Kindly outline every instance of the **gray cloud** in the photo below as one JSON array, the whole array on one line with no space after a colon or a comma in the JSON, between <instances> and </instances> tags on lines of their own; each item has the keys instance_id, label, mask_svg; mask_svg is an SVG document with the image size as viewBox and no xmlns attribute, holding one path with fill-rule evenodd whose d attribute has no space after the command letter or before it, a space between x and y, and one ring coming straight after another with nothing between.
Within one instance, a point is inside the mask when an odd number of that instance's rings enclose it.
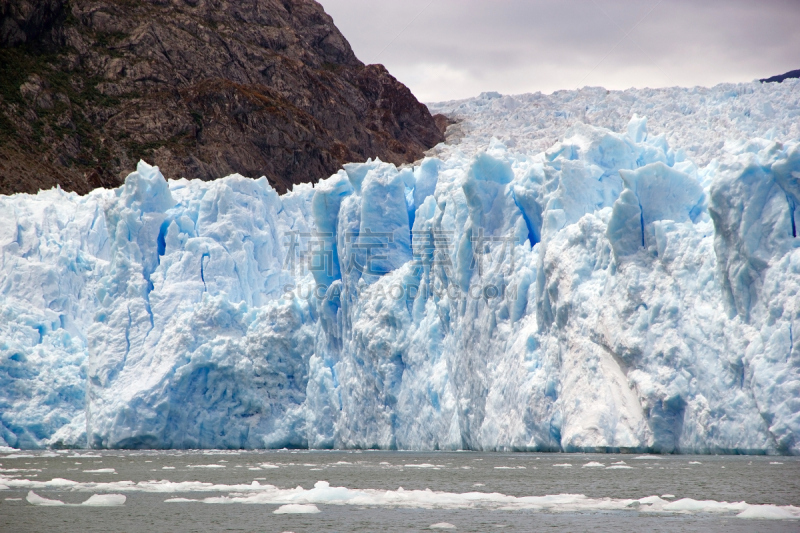
<instances>
[{"instance_id":1,"label":"gray cloud","mask_svg":"<svg viewBox=\"0 0 800 533\"><path fill-rule=\"evenodd\" d=\"M596 86L611 88L712 85L722 82L747 81L800 68L800 0L660 0L574 0L570 1L470 0L320 0L363 62L381 62L423 101L462 98L493 90L508 94Z\"/></svg>"}]
</instances>

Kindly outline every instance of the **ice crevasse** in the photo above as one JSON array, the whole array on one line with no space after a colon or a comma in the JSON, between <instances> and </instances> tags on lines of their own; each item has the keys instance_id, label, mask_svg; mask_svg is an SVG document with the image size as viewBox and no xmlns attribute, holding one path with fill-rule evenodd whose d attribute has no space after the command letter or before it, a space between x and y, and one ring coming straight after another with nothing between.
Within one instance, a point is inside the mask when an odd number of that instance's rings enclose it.
<instances>
[{"instance_id":1,"label":"ice crevasse","mask_svg":"<svg viewBox=\"0 0 800 533\"><path fill-rule=\"evenodd\" d=\"M485 150L426 159L407 169L376 161L351 165L316 185L299 185L280 197L266 182L233 175L211 182L164 179L157 168L142 162L118 190L96 190L83 197L57 190L0 197L0 445L27 448L59 446L186 448L344 448L783 453L800 454L800 143L755 138L737 144L727 157L700 168L647 129L646 119L635 116L622 133L578 122L547 152L521 154L494 139Z\"/></svg>"}]
</instances>

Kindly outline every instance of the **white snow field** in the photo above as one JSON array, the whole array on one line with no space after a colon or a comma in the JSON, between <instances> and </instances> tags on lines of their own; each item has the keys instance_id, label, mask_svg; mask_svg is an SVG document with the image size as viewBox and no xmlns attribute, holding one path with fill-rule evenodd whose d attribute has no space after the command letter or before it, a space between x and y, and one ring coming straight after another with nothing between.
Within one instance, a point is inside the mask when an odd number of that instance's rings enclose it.
<instances>
[{"instance_id":1,"label":"white snow field","mask_svg":"<svg viewBox=\"0 0 800 533\"><path fill-rule=\"evenodd\" d=\"M84 197L58 190L0 197L0 446L31 448L50 446L217 448L266 447L529 450L800 454L800 81L727 85L706 89L604 91L599 89L510 97L486 94L471 100L430 106L460 116L460 143L439 146L421 163L401 170L384 163L353 164L315 186L300 185L281 197L266 182L233 175L213 182L165 181L157 168L141 163L118 190L97 190Z\"/></svg>"}]
</instances>

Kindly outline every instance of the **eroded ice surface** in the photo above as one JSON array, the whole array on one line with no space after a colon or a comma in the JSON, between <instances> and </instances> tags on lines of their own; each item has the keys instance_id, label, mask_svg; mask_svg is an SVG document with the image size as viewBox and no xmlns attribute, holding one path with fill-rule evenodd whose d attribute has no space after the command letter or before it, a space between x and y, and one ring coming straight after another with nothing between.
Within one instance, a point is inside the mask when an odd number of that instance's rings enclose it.
<instances>
[{"instance_id":1,"label":"eroded ice surface","mask_svg":"<svg viewBox=\"0 0 800 533\"><path fill-rule=\"evenodd\" d=\"M467 132L461 144L438 147L439 156L402 170L379 162L353 164L316 186L302 185L279 197L266 182L234 175L213 182L165 181L157 169L141 162L119 190L97 190L84 197L56 190L0 198L0 446L31 448L54 445L112 447L370 447L412 449L622 450L800 453L800 150L797 127L799 83L791 79L781 84L722 86L713 89L559 93L546 98L485 96L458 105ZM585 122L548 120L555 101L585 106L588 96L600 103L585 109ZM543 127L560 142L536 148Z\"/></svg>"}]
</instances>

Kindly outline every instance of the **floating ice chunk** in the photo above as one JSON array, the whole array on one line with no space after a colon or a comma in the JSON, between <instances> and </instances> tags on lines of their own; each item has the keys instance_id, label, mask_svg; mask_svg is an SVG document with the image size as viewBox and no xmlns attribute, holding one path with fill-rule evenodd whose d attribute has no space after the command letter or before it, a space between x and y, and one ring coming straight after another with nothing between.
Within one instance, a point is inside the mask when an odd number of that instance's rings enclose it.
<instances>
[{"instance_id":1,"label":"floating ice chunk","mask_svg":"<svg viewBox=\"0 0 800 533\"><path fill-rule=\"evenodd\" d=\"M690 498L685 498L669 503L663 506L663 510L668 511L706 512L723 512L740 511L745 509L749 506L744 502L731 503L725 502L720 502L712 500L697 500Z\"/></svg>"},{"instance_id":2,"label":"floating ice chunk","mask_svg":"<svg viewBox=\"0 0 800 533\"><path fill-rule=\"evenodd\" d=\"M603 468L606 466L605 465L599 462L593 461L588 462L582 465L582 468Z\"/></svg>"},{"instance_id":3,"label":"floating ice chunk","mask_svg":"<svg viewBox=\"0 0 800 533\"><path fill-rule=\"evenodd\" d=\"M316 505L310 504L286 504L279 507L273 511L273 514L316 514L321 512Z\"/></svg>"},{"instance_id":4,"label":"floating ice chunk","mask_svg":"<svg viewBox=\"0 0 800 533\"><path fill-rule=\"evenodd\" d=\"M737 515L738 518L751 519L766 519L777 520L786 519L795 520L800 519L800 508L796 507L782 507L766 504L764 505L752 505Z\"/></svg>"},{"instance_id":5,"label":"floating ice chunk","mask_svg":"<svg viewBox=\"0 0 800 533\"><path fill-rule=\"evenodd\" d=\"M607 467L606 466L606 470L631 469L633 469L633 467L627 465L621 464L614 464Z\"/></svg>"},{"instance_id":6,"label":"floating ice chunk","mask_svg":"<svg viewBox=\"0 0 800 533\"><path fill-rule=\"evenodd\" d=\"M103 494L101 495L95 494L81 504L87 506L105 507L116 506L123 506L126 500L126 496L119 494Z\"/></svg>"},{"instance_id":7,"label":"floating ice chunk","mask_svg":"<svg viewBox=\"0 0 800 533\"><path fill-rule=\"evenodd\" d=\"M697 461L689 461L688 465L689 464L694 465L698 465L702 464L701 462Z\"/></svg>"},{"instance_id":8,"label":"floating ice chunk","mask_svg":"<svg viewBox=\"0 0 800 533\"><path fill-rule=\"evenodd\" d=\"M62 488L69 486L71 490L96 491L176 493L197 492L228 492L229 496L214 496L200 499L178 498L166 499L166 503L249 504L297 505L311 506L321 504L416 508L472 509L477 508L504 510L565 511L570 512L593 511L624 511L635 508L642 512L669 513L712 513L737 514L750 510L744 517L763 518L800 518L800 508L789 506L753 505L743 502L733 503L685 498L674 502L665 501L673 495L645 497L637 500L609 498L590 498L584 495L567 494L540 496L513 496L479 492L455 493L426 490L396 490L352 489L344 487L331 487L328 482L318 481L310 491L299 487L292 489L281 489L272 485L261 485L256 482L249 485L217 485L192 481L175 483L166 481L154 482L77 483L61 480L56 483L24 480L10 480L6 483L16 488ZM41 498L31 490L28 496L30 502L37 505L65 505L61 501ZM106 502L120 504L120 498Z\"/></svg>"},{"instance_id":9,"label":"floating ice chunk","mask_svg":"<svg viewBox=\"0 0 800 533\"><path fill-rule=\"evenodd\" d=\"M665 494L661 495L661 498L666 499L670 499L675 498L675 495L671 494Z\"/></svg>"},{"instance_id":10,"label":"floating ice chunk","mask_svg":"<svg viewBox=\"0 0 800 533\"><path fill-rule=\"evenodd\" d=\"M773 465L781 465L784 463L776 461L773 461L768 464Z\"/></svg>"},{"instance_id":11,"label":"floating ice chunk","mask_svg":"<svg viewBox=\"0 0 800 533\"><path fill-rule=\"evenodd\" d=\"M202 455L240 455L242 452L235 450L204 450ZM219 462L226 462L224 459Z\"/></svg>"},{"instance_id":12,"label":"floating ice chunk","mask_svg":"<svg viewBox=\"0 0 800 533\"><path fill-rule=\"evenodd\" d=\"M560 464L555 464L551 466L558 467L572 467L572 464L566 463L558 463Z\"/></svg>"},{"instance_id":13,"label":"floating ice chunk","mask_svg":"<svg viewBox=\"0 0 800 533\"><path fill-rule=\"evenodd\" d=\"M226 466L225 465L215 464L206 464L204 465L187 465L187 468L204 468L213 469L226 468Z\"/></svg>"},{"instance_id":14,"label":"floating ice chunk","mask_svg":"<svg viewBox=\"0 0 800 533\"><path fill-rule=\"evenodd\" d=\"M83 471L84 473L105 474L117 474L116 470L113 468L100 468L102 469L84 470Z\"/></svg>"},{"instance_id":15,"label":"floating ice chunk","mask_svg":"<svg viewBox=\"0 0 800 533\"><path fill-rule=\"evenodd\" d=\"M173 466L165 466L161 468L163 469L161 470L173 470L177 468Z\"/></svg>"},{"instance_id":16,"label":"floating ice chunk","mask_svg":"<svg viewBox=\"0 0 800 533\"><path fill-rule=\"evenodd\" d=\"M30 503L34 505L47 506L62 506L66 504L59 500L54 500L45 498L38 495L34 491L29 491L26 500Z\"/></svg>"},{"instance_id":17,"label":"floating ice chunk","mask_svg":"<svg viewBox=\"0 0 800 533\"><path fill-rule=\"evenodd\" d=\"M430 525L428 529L456 529L458 528L454 525L450 523L444 522L439 522L441 523L437 523Z\"/></svg>"}]
</instances>

